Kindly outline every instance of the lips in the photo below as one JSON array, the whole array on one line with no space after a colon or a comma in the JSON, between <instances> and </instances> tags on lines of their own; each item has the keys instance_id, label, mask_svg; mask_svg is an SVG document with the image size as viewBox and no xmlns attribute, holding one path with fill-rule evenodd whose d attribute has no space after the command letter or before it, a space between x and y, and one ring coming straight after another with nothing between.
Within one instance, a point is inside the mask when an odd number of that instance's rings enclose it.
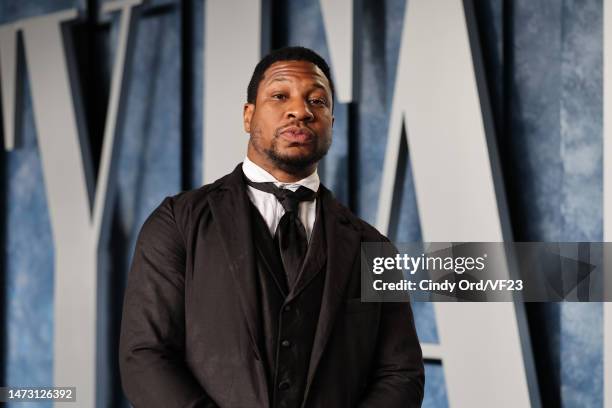
<instances>
[{"instance_id":1,"label":"lips","mask_svg":"<svg viewBox=\"0 0 612 408\"><path fill-rule=\"evenodd\" d=\"M280 132L280 136L284 139L290 142L295 143L306 143L312 140L314 135L309 129L295 126L290 127L286 128Z\"/></svg>"}]
</instances>

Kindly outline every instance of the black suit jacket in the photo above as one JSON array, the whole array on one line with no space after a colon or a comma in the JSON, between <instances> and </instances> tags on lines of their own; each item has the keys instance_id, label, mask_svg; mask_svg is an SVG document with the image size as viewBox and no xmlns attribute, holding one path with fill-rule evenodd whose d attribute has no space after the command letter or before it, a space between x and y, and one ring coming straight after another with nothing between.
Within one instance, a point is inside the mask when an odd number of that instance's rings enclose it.
<instances>
[{"instance_id":1,"label":"black suit jacket","mask_svg":"<svg viewBox=\"0 0 612 408\"><path fill-rule=\"evenodd\" d=\"M123 387L128 398L136 407L269 407L268 388L276 385L267 383L261 352L263 346L255 278L254 252L249 215L249 202L240 164L233 172L212 184L165 199L146 221L139 235L125 294L120 346L120 367ZM327 245L327 263L321 308L313 346L302 407L419 407L423 398L424 376L422 356L409 303L360 303L360 242L387 241L380 233L339 204L322 185L320 197Z\"/></svg>"}]
</instances>

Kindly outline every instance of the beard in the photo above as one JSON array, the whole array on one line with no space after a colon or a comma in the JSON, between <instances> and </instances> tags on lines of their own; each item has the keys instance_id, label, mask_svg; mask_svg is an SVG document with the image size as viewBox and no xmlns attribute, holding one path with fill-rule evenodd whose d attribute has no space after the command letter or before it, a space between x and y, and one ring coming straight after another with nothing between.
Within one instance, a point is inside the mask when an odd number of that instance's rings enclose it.
<instances>
[{"instance_id":1,"label":"beard","mask_svg":"<svg viewBox=\"0 0 612 408\"><path fill-rule=\"evenodd\" d=\"M307 169L321 160L327 153L331 145L331 136L325 136L321 137L311 130L313 137L310 142L313 146L310 151L300 154L287 154L282 152L278 145L280 140L281 129L277 129L271 142L269 147L262 146L260 142L261 137L261 133L258 129L252 134L251 141L256 149L267 156L270 161L274 163L276 167L290 174L301 174Z\"/></svg>"}]
</instances>

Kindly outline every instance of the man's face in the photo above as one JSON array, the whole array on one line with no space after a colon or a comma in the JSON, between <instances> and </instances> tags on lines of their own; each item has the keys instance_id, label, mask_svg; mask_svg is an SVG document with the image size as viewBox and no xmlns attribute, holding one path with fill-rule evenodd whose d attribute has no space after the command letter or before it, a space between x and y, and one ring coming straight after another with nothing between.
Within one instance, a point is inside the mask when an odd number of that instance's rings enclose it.
<instances>
[{"instance_id":1,"label":"man's face","mask_svg":"<svg viewBox=\"0 0 612 408\"><path fill-rule=\"evenodd\" d=\"M314 171L316 164L327 152L331 144L333 119L332 112L332 100L329 82L323 73L315 64L305 61L281 61L273 64L266 70L258 88L255 104L244 104L244 128L251 136L249 144L249 158L266 169L279 170L291 174L302 174Z\"/></svg>"}]
</instances>

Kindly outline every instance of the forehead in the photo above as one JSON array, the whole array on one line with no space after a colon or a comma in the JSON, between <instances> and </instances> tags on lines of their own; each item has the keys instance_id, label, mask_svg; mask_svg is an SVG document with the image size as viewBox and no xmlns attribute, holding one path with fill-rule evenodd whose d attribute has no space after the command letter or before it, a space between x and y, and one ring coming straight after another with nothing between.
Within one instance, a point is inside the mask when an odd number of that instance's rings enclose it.
<instances>
[{"instance_id":1,"label":"forehead","mask_svg":"<svg viewBox=\"0 0 612 408\"><path fill-rule=\"evenodd\" d=\"M276 82L293 81L309 81L324 86L329 93L330 87L328 79L318 66L308 61L291 61L278 61L269 66L265 71L260 85L266 86Z\"/></svg>"}]
</instances>

